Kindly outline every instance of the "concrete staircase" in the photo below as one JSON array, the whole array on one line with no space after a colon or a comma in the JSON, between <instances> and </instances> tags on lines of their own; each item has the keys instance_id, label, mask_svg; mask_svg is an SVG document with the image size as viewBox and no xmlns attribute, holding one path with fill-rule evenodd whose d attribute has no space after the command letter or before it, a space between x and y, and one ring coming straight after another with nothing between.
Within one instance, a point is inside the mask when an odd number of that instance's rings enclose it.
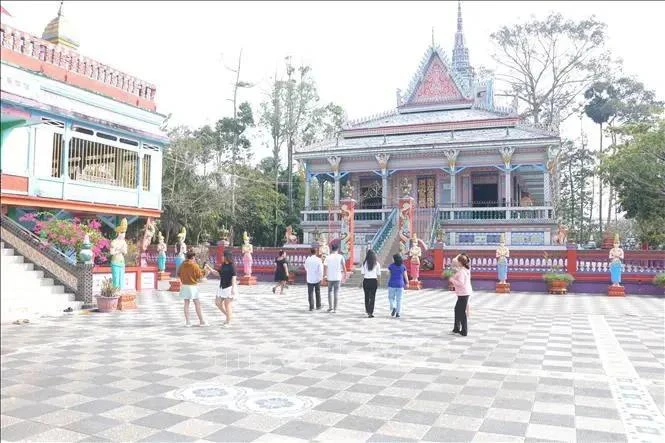
<instances>
[{"instance_id":1,"label":"concrete staircase","mask_svg":"<svg viewBox=\"0 0 665 443\"><path fill-rule=\"evenodd\" d=\"M395 226L388 235L389 237L377 258L382 267L382 273L379 279L379 287L387 287L389 276L387 268L393 261L392 256L399 252L399 237L397 234L397 229ZM351 276L347 279L346 286L353 287L362 287L363 277L361 271L362 263L358 268L354 270Z\"/></svg>"},{"instance_id":2,"label":"concrete staircase","mask_svg":"<svg viewBox=\"0 0 665 443\"><path fill-rule=\"evenodd\" d=\"M64 286L55 284L54 279L44 277L44 271L35 270L34 264L25 262L24 256L16 255L13 249L5 247L5 243L1 241L0 258L0 322L5 323L26 319L32 320L44 316L56 316L63 315L63 311L69 307L75 311L81 309L82 302L77 302L74 295L66 292Z\"/></svg>"}]
</instances>

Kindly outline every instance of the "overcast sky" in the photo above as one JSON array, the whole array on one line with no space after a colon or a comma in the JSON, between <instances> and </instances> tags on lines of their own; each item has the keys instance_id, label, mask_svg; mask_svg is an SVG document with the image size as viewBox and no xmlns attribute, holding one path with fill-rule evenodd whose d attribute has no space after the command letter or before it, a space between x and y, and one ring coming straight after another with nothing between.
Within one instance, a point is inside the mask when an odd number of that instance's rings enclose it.
<instances>
[{"instance_id":1,"label":"overcast sky","mask_svg":"<svg viewBox=\"0 0 665 443\"><path fill-rule=\"evenodd\" d=\"M239 49L243 49L241 79L257 84L254 88L240 91L240 98L258 106L269 89L271 76L283 69L285 55L292 55L294 61L311 65L322 100L336 102L342 105L351 119L395 108L395 88L406 88L431 40L433 26L436 40L450 56L456 24L457 2L188 2L182 1L145 2L65 2L64 11L79 33L81 53L157 84L158 112L174 114L171 122L197 126L212 122L231 113L232 74L223 67L236 65ZM665 62L657 42L662 40L662 20L665 15L665 2L487 2L465 1L462 5L466 40L472 64L492 67L490 33L502 25L516 22L532 15L543 18L549 11L559 11L567 18L579 19L594 14L608 25L609 46L614 56L624 58L624 71L638 77L662 99L665 95ZM18 27L39 35L57 12L59 1L3 1L3 5L14 17ZM564 135L578 136L578 122L568 124ZM257 157L268 155L268 150L261 149Z\"/></svg>"}]
</instances>

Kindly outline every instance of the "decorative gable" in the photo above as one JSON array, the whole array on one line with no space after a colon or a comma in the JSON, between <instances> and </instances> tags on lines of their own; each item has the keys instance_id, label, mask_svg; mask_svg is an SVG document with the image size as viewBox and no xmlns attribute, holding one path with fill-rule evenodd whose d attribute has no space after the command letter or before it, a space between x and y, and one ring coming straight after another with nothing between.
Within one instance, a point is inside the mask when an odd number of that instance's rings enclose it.
<instances>
[{"instance_id":1,"label":"decorative gable","mask_svg":"<svg viewBox=\"0 0 665 443\"><path fill-rule=\"evenodd\" d=\"M398 106L401 112L409 112L409 108L414 109L443 109L462 106L467 107L473 103L473 98L467 81L450 68L444 53L437 47L429 47L405 95L398 97Z\"/></svg>"},{"instance_id":2,"label":"decorative gable","mask_svg":"<svg viewBox=\"0 0 665 443\"><path fill-rule=\"evenodd\" d=\"M424 77L411 98L407 103L410 104L421 104L455 102L464 99L463 95L451 77L448 70L436 53L431 56L430 62Z\"/></svg>"}]
</instances>

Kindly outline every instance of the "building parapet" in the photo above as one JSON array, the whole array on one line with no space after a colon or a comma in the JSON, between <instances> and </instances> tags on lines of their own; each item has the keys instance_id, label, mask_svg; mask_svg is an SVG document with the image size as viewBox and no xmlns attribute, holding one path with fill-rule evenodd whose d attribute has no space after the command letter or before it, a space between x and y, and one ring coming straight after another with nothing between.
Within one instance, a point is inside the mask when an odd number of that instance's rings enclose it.
<instances>
[{"instance_id":1,"label":"building parapet","mask_svg":"<svg viewBox=\"0 0 665 443\"><path fill-rule=\"evenodd\" d=\"M112 98L121 102L152 111L156 111L155 98L156 88L153 84L115 69L110 66L84 56L71 49L54 44L28 33L13 28L5 24L0 24L0 47L2 51L2 61L7 63L14 64L31 71L38 72L50 78L77 86Z\"/></svg>"}]
</instances>

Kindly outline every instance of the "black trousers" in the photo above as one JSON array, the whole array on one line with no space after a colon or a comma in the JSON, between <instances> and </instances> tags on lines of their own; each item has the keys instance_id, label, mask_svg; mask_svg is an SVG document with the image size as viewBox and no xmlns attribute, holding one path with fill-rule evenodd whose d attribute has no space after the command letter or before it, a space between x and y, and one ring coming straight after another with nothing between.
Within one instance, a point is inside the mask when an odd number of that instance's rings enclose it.
<instances>
[{"instance_id":1,"label":"black trousers","mask_svg":"<svg viewBox=\"0 0 665 443\"><path fill-rule=\"evenodd\" d=\"M365 298L365 303L366 313L369 315L373 315L374 308L375 304L375 298L378 285L377 279L363 279L363 287Z\"/></svg>"},{"instance_id":2,"label":"black trousers","mask_svg":"<svg viewBox=\"0 0 665 443\"><path fill-rule=\"evenodd\" d=\"M466 310L468 302L468 295L466 296L458 296L456 304L454 310L454 325L453 332L459 332L463 335L467 335L467 321Z\"/></svg>"},{"instance_id":3,"label":"black trousers","mask_svg":"<svg viewBox=\"0 0 665 443\"><path fill-rule=\"evenodd\" d=\"M321 309L320 282L318 283L307 283L308 289L308 296L309 306L310 310L314 308L314 292L316 296L316 309Z\"/></svg>"}]
</instances>

